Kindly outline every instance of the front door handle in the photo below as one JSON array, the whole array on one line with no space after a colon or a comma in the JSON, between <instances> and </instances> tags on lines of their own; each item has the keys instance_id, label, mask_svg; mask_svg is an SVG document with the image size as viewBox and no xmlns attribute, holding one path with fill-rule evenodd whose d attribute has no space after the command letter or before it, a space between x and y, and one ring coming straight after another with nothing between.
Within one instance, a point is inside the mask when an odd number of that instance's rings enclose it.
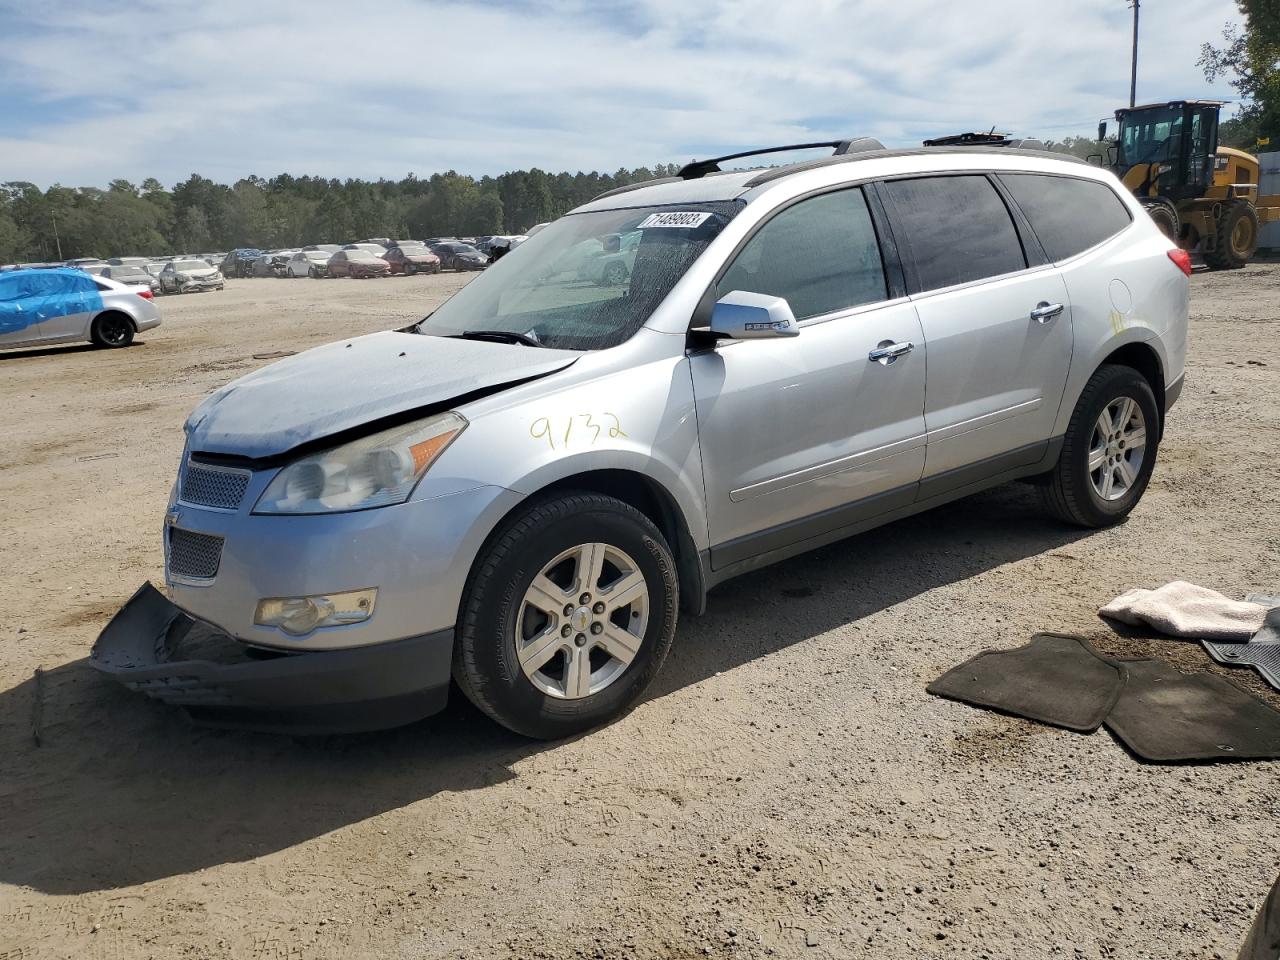
<instances>
[{"instance_id":1,"label":"front door handle","mask_svg":"<svg viewBox=\"0 0 1280 960\"><path fill-rule=\"evenodd\" d=\"M1030 311L1030 318L1042 324L1045 324L1062 313L1064 309L1064 305L1060 303L1051 304L1046 301L1041 301L1035 308Z\"/></svg>"},{"instance_id":2,"label":"front door handle","mask_svg":"<svg viewBox=\"0 0 1280 960\"><path fill-rule=\"evenodd\" d=\"M914 349L914 344L910 342L900 342L884 341L868 353L868 359L886 366L894 362L899 357L908 353Z\"/></svg>"}]
</instances>

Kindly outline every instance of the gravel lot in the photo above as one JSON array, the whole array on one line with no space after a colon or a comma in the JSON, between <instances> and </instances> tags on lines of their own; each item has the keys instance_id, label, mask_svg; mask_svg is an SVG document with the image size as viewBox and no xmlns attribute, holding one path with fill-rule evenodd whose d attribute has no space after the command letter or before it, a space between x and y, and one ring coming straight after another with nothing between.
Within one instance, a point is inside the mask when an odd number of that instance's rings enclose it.
<instances>
[{"instance_id":1,"label":"gravel lot","mask_svg":"<svg viewBox=\"0 0 1280 960\"><path fill-rule=\"evenodd\" d=\"M5 522L0 602L0 960L47 958L692 957L1232 958L1280 865L1278 763L1167 767L1139 765L1105 731L1080 736L930 698L923 687L944 669L986 647L1019 645L1036 630L1078 631L1116 655L1164 655L1186 669L1216 669L1197 646L1111 632L1094 611L1125 588L1183 578L1234 594L1280 586L1280 265L1256 265L1234 273L1195 276L1188 388L1172 412L1150 492L1126 525L1088 534L1043 519L1028 486L1005 487L722 586L704 618L683 620L672 656L646 702L618 724L572 742L533 744L498 729L458 698L443 715L391 733L310 741L193 729L178 712L126 692L86 668L84 657L105 621L145 578L162 581L160 521L182 446L181 421L204 394L283 352L404 324L466 281L453 275L372 281L232 280L225 292L162 299L163 325L126 352L63 348L0 355L0 514ZM1250 672L1230 676L1263 693Z\"/></svg>"}]
</instances>

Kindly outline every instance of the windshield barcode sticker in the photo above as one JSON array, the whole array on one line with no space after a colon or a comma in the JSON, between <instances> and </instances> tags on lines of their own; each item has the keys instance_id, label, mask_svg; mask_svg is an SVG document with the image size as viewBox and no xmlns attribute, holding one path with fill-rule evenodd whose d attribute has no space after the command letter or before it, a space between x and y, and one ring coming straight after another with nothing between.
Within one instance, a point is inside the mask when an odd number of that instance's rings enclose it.
<instances>
[{"instance_id":1,"label":"windshield barcode sticker","mask_svg":"<svg viewBox=\"0 0 1280 960\"><path fill-rule=\"evenodd\" d=\"M682 228L687 229L699 227L711 217L711 212L668 212L651 214L638 224L637 229L666 228Z\"/></svg>"}]
</instances>

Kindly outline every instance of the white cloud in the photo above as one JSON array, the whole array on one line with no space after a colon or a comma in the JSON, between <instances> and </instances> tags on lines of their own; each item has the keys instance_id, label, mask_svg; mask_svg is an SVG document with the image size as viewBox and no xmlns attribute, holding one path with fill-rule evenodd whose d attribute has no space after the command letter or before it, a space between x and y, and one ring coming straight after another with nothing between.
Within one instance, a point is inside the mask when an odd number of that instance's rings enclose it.
<instances>
[{"instance_id":1,"label":"white cloud","mask_svg":"<svg viewBox=\"0 0 1280 960\"><path fill-rule=\"evenodd\" d=\"M1123 0L988 0L984 3L736 0L637 0L633 3L569 0L533 3L318 0L277 2L145 0L124 11L76 2L0 0L0 34L14 38L0 50L0 84L9 94L0 106L0 178L88 185L155 175L169 184L194 171L226 182L251 173L375 177L451 169L480 174L536 165L548 170L613 169L778 142L869 134L898 145L957 130L991 127L1048 138L1086 132L1128 98L1129 14ZM1231 93L1205 83L1195 63L1201 41L1214 39L1237 12L1231 0L1168 0L1144 6L1138 97L1149 100Z\"/></svg>"}]
</instances>

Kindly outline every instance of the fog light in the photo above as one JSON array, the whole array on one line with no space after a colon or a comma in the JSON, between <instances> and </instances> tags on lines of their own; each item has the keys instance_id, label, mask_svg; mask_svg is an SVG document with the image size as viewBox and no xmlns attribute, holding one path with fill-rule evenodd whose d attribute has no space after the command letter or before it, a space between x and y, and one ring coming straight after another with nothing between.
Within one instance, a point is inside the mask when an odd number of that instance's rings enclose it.
<instances>
[{"instance_id":1,"label":"fog light","mask_svg":"<svg viewBox=\"0 0 1280 960\"><path fill-rule=\"evenodd\" d=\"M304 635L318 628L358 623L368 619L373 613L377 590L371 589L304 597L270 598L259 601L254 618L256 625L277 627L289 634L297 636Z\"/></svg>"}]
</instances>

